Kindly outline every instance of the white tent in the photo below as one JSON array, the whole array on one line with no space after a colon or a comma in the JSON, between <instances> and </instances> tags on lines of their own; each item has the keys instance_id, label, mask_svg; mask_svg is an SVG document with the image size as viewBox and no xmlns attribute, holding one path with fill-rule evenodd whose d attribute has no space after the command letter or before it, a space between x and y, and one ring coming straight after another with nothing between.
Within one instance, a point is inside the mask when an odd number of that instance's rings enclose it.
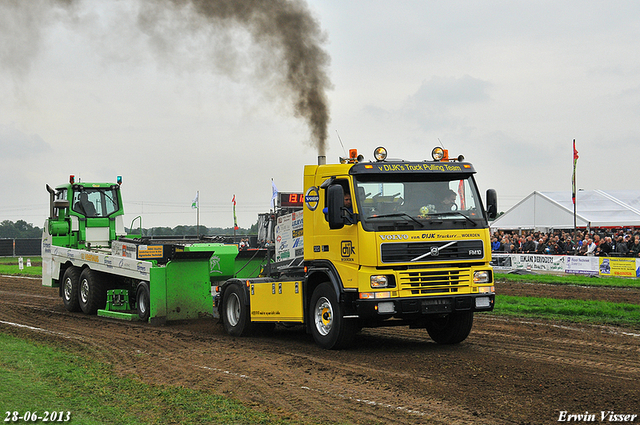
<instances>
[{"instance_id":1,"label":"white tent","mask_svg":"<svg viewBox=\"0 0 640 425\"><path fill-rule=\"evenodd\" d=\"M570 229L574 227L574 218L573 205L570 192L539 192L535 191L490 224L491 229L533 229L546 231L550 229ZM640 226L640 191L628 190L612 191L593 190L577 192L576 224L577 228L594 227L617 227Z\"/></svg>"}]
</instances>

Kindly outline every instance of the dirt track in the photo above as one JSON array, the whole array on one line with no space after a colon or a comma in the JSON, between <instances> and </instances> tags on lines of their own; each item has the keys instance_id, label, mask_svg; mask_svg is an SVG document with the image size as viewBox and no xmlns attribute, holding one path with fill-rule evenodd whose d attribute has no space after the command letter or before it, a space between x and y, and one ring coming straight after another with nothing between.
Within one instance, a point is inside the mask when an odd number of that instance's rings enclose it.
<instances>
[{"instance_id":1,"label":"dirt track","mask_svg":"<svg viewBox=\"0 0 640 425\"><path fill-rule=\"evenodd\" d=\"M471 336L458 346L438 346L429 339L426 331L394 328L364 330L357 338L356 348L336 352L319 349L310 337L298 329L278 329L267 337L233 338L224 333L221 325L209 320L155 327L66 312L55 289L41 287L39 279L0 277L0 327L3 331L43 339L52 339L81 347L103 361L112 363L120 373L134 375L147 382L173 384L194 388L206 388L262 410L310 423L485 424L556 424L561 410L573 414L595 413L600 422L600 410L640 415L640 330L506 318L495 315L477 314ZM640 290L539 287L497 283L499 293L518 294L533 290L536 296L569 296L573 298L622 300L640 304Z\"/></svg>"}]
</instances>

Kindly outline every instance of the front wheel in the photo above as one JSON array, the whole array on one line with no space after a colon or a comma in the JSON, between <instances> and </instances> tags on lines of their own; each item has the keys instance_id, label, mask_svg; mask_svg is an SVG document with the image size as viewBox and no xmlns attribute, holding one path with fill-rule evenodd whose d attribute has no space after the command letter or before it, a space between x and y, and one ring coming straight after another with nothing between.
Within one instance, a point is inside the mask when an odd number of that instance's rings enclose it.
<instances>
[{"instance_id":1,"label":"front wheel","mask_svg":"<svg viewBox=\"0 0 640 425\"><path fill-rule=\"evenodd\" d=\"M458 312L439 317L433 317L427 322L426 329L430 336L436 343L445 345L448 344L458 344L467 338L472 328L473 322L473 312Z\"/></svg>"},{"instance_id":2,"label":"front wheel","mask_svg":"<svg viewBox=\"0 0 640 425\"><path fill-rule=\"evenodd\" d=\"M321 283L314 291L311 298L310 307L310 316L311 332L317 344L321 347L327 349L338 349L347 347L352 341L354 336L358 329L356 321L343 319L343 311L342 307L339 303L335 292L332 286L328 283Z\"/></svg>"},{"instance_id":3,"label":"front wheel","mask_svg":"<svg viewBox=\"0 0 640 425\"><path fill-rule=\"evenodd\" d=\"M249 310L248 306L244 303L244 292L242 287L237 284L232 284L224 293L222 314L221 315L226 332L230 335L235 336L245 336L251 331L251 324Z\"/></svg>"}]
</instances>

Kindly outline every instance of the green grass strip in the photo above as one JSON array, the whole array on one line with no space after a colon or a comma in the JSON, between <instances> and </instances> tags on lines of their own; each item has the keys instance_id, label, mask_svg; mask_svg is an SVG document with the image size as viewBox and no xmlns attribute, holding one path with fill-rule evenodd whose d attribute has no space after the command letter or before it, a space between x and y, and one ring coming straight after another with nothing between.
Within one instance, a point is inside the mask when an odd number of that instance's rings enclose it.
<instances>
[{"instance_id":1,"label":"green grass strip","mask_svg":"<svg viewBox=\"0 0 640 425\"><path fill-rule=\"evenodd\" d=\"M640 279L625 278L617 277L593 277L573 275L558 276L547 274L531 274L523 275L513 274L495 273L495 280L511 282L540 283L559 285L570 285L600 287L615 287L640 288Z\"/></svg>"},{"instance_id":2,"label":"green grass strip","mask_svg":"<svg viewBox=\"0 0 640 425\"><path fill-rule=\"evenodd\" d=\"M34 276L41 276L42 272L41 261L42 261L41 257L23 257L23 270L19 269L19 257L0 257L0 275L9 275ZM31 267L27 267L27 258L29 258L32 265Z\"/></svg>"},{"instance_id":3,"label":"green grass strip","mask_svg":"<svg viewBox=\"0 0 640 425\"><path fill-rule=\"evenodd\" d=\"M87 354L77 354L47 344L25 340L0 332L0 412L5 420L8 412L17 411L21 416L28 412L37 412L42 417L45 411L70 412L71 421L64 423L87 424L238 424L287 424L291 422L246 407L241 404L206 390L195 390L175 386L146 384L135 378L116 376L111 365L99 362Z\"/></svg>"},{"instance_id":4,"label":"green grass strip","mask_svg":"<svg viewBox=\"0 0 640 425\"><path fill-rule=\"evenodd\" d=\"M516 316L525 316L548 319L599 324L625 326L640 329L640 305L635 304L617 303L602 301L572 300L555 299L551 298L522 297L503 295L496 295L496 300L494 312L498 314Z\"/></svg>"}]
</instances>

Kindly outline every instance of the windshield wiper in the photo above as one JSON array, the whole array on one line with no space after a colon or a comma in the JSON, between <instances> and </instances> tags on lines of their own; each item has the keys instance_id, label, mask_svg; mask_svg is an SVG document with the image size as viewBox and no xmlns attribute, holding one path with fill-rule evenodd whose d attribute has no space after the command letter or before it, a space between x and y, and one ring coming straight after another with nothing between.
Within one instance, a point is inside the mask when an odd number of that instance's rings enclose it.
<instances>
[{"instance_id":1,"label":"windshield wiper","mask_svg":"<svg viewBox=\"0 0 640 425\"><path fill-rule=\"evenodd\" d=\"M475 226L478 226L477 222L476 222L460 212L454 211L450 212L436 213L432 215L439 216L451 216L458 215L464 218Z\"/></svg>"},{"instance_id":2,"label":"windshield wiper","mask_svg":"<svg viewBox=\"0 0 640 425\"><path fill-rule=\"evenodd\" d=\"M367 221L369 219L381 218L398 217L400 217L407 218L413 221L422 227L424 227L424 224L419 221L412 216L406 213L393 213L389 214L375 215L367 217Z\"/></svg>"}]
</instances>

